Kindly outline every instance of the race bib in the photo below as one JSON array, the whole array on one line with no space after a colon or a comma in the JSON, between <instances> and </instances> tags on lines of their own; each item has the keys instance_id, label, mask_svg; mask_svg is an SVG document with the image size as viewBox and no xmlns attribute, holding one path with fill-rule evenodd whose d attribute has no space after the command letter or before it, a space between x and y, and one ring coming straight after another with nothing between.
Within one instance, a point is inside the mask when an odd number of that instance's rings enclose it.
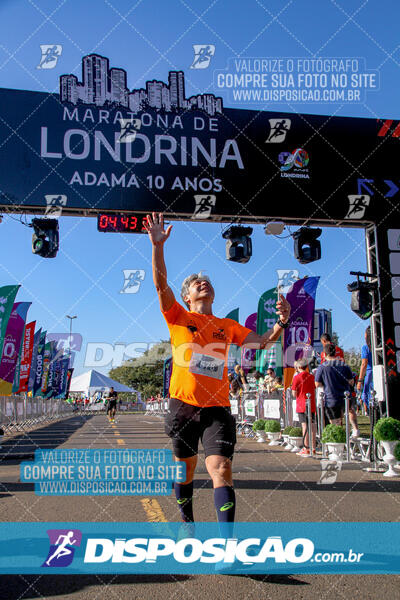
<instances>
[{"instance_id":1,"label":"race bib","mask_svg":"<svg viewBox=\"0 0 400 600\"><path fill-rule=\"evenodd\" d=\"M221 380L222 379L225 362L223 358L220 359L212 356L204 355L193 352L189 366L189 372L194 374L207 376L212 378Z\"/></svg>"}]
</instances>

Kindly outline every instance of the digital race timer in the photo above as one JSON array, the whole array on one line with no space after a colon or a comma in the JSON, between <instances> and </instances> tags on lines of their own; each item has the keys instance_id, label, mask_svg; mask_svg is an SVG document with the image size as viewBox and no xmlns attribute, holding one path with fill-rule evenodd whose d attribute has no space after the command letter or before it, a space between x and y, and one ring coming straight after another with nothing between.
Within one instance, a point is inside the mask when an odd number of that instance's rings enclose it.
<instances>
[{"instance_id":1,"label":"digital race timer","mask_svg":"<svg viewBox=\"0 0 400 600\"><path fill-rule=\"evenodd\" d=\"M146 233L144 225L147 221L146 215L142 214L132 214L126 215L107 213L99 213L97 225L98 231L105 232L115 232L138 233Z\"/></svg>"}]
</instances>

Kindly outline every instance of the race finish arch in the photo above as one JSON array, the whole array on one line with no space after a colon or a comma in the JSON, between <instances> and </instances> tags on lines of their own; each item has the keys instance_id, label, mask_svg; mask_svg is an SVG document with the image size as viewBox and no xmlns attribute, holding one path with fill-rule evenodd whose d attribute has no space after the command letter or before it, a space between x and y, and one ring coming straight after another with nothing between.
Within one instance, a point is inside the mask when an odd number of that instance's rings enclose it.
<instances>
[{"instance_id":1,"label":"race finish arch","mask_svg":"<svg viewBox=\"0 0 400 600\"><path fill-rule=\"evenodd\" d=\"M208 92L187 98L183 71L170 71L166 81L148 81L144 89L128 90L126 70L110 65L107 58L93 54L83 58L81 80L74 74L61 75L59 94L5 89L0 90L0 208L3 212L48 213L49 206L59 203L65 215L95 216L104 212L129 214L163 210L168 219L264 223L268 219L279 219L293 224L364 228L366 232L368 270L378 276L381 309L372 321L375 343L374 362L384 366L386 391L390 415L400 417L400 185L397 152L399 147L400 123L389 120L306 115L225 108L221 99Z\"/></svg>"}]
</instances>

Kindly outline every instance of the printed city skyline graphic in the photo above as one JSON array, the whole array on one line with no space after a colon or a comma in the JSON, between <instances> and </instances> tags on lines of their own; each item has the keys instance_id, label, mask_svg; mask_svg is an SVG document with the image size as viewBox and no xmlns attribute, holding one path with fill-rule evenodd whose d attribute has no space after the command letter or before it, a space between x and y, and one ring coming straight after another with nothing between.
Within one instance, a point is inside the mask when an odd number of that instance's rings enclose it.
<instances>
[{"instance_id":1,"label":"printed city skyline graphic","mask_svg":"<svg viewBox=\"0 0 400 600\"><path fill-rule=\"evenodd\" d=\"M72 74L60 75L60 96L61 102L68 102L74 105L79 103L93 105L100 107L107 106L123 107L135 113L151 108L168 112L196 109L202 110L211 116L222 114L223 103L221 97L217 97L213 94L199 94L186 99L185 94L185 81L183 71L169 71L168 84L158 80L146 81L146 88L134 89L130 91L127 86L127 72L121 68L110 68L109 59L97 54L92 54L82 57L82 82L79 82L78 77Z\"/></svg>"}]
</instances>

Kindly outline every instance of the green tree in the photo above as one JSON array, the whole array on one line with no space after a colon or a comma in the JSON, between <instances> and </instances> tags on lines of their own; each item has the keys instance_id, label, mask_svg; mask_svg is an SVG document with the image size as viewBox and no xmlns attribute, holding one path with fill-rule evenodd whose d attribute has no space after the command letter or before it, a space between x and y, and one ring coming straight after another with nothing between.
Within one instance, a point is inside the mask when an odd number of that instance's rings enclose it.
<instances>
[{"instance_id":1,"label":"green tree","mask_svg":"<svg viewBox=\"0 0 400 600\"><path fill-rule=\"evenodd\" d=\"M120 366L110 370L109 376L119 382L137 390L142 394L142 398L146 399L159 393L162 393L163 383L163 368L164 360L171 355L171 347L169 341L162 341L145 352L140 357L127 360Z\"/></svg>"}]
</instances>

